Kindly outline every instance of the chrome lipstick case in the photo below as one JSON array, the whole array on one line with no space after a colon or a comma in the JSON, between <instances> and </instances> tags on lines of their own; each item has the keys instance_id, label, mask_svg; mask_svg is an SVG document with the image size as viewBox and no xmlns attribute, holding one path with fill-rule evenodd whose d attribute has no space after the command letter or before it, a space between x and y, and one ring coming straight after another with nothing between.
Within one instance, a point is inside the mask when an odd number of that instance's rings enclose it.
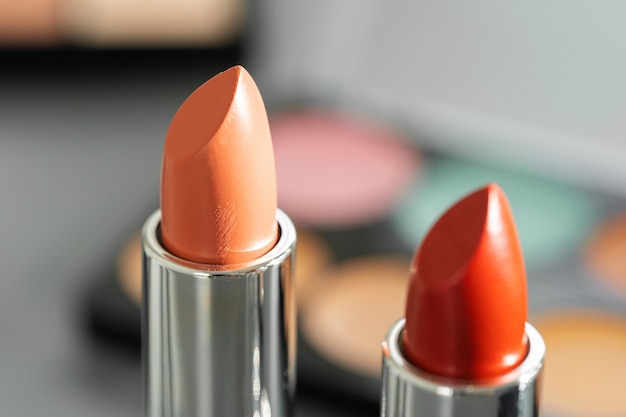
<instances>
[{"instance_id":1,"label":"chrome lipstick case","mask_svg":"<svg viewBox=\"0 0 626 417\"><path fill-rule=\"evenodd\" d=\"M232 266L209 265L190 262L176 257L163 248L159 240L160 211L155 212L145 223L142 233L143 261L142 346L144 381L144 416L149 417L287 417L292 415L295 390L296 356L296 312L293 276L296 232L292 221L279 209L277 216L280 236L274 248L254 262Z\"/></svg>"},{"instance_id":2,"label":"chrome lipstick case","mask_svg":"<svg viewBox=\"0 0 626 417\"><path fill-rule=\"evenodd\" d=\"M401 319L392 326L383 343L383 363L381 409L381 417L540 417L539 402L541 376L545 351L545 345L540 335L528 322L525 329L529 344L529 348L526 358L518 367L503 376L485 381L457 380L434 375L417 368L405 359L402 349L402 333L404 329L405 319Z\"/></svg>"}]
</instances>

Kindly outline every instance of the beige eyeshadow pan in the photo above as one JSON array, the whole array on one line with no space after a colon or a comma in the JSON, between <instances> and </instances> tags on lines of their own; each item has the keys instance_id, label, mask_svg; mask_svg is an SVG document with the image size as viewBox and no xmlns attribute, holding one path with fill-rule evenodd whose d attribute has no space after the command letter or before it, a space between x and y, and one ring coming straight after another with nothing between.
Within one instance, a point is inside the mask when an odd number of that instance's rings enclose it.
<instances>
[{"instance_id":1,"label":"beige eyeshadow pan","mask_svg":"<svg viewBox=\"0 0 626 417\"><path fill-rule=\"evenodd\" d=\"M543 401L547 415L569 417L618 417L626 415L625 379L626 375L626 319L613 313L582 309L571 309L551 312L538 316L531 320L545 339L547 351L544 378Z\"/></svg>"},{"instance_id":2,"label":"beige eyeshadow pan","mask_svg":"<svg viewBox=\"0 0 626 417\"><path fill-rule=\"evenodd\" d=\"M340 367L364 375L379 377L381 364L380 353L381 342L391 325L403 315L410 262L409 258L378 255L378 256L356 258L329 268L322 272L325 289L314 294L306 310L301 316L301 330L308 343L327 359Z\"/></svg>"},{"instance_id":3,"label":"beige eyeshadow pan","mask_svg":"<svg viewBox=\"0 0 626 417\"><path fill-rule=\"evenodd\" d=\"M65 37L77 43L93 46L115 46L119 47L140 46L214 46L223 45L234 40L241 32L245 21L246 5L243 0L218 0L214 1L192 0L137 0L133 1L113 0L63 0L59 15L60 25Z\"/></svg>"},{"instance_id":4,"label":"beige eyeshadow pan","mask_svg":"<svg viewBox=\"0 0 626 417\"><path fill-rule=\"evenodd\" d=\"M310 300L314 299L317 292L324 290L324 283L319 279L323 277L318 273L323 269L331 262L332 258L330 249L322 239L312 232L308 232L300 228L297 228L297 244L295 269L296 283L296 295L299 311L303 311L310 304Z\"/></svg>"}]
</instances>

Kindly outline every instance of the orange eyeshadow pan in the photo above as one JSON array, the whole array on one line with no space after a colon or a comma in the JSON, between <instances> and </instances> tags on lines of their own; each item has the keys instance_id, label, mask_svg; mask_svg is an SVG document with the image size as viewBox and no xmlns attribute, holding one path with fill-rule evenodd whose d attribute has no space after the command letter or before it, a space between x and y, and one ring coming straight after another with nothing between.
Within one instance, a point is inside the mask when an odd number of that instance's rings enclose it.
<instances>
[{"instance_id":1,"label":"orange eyeshadow pan","mask_svg":"<svg viewBox=\"0 0 626 417\"><path fill-rule=\"evenodd\" d=\"M604 222L599 226L588 241L584 252L584 256L587 266L598 280L608 285L618 291L626 298L626 213L621 213Z\"/></svg>"},{"instance_id":2,"label":"orange eyeshadow pan","mask_svg":"<svg viewBox=\"0 0 626 417\"><path fill-rule=\"evenodd\" d=\"M626 415L626 401L624 395L624 378L626 374L626 318L597 310L571 309L538 315L532 321L544 338L547 350L544 380L543 398L547 415L553 416L584 417L616 417Z\"/></svg>"}]
</instances>

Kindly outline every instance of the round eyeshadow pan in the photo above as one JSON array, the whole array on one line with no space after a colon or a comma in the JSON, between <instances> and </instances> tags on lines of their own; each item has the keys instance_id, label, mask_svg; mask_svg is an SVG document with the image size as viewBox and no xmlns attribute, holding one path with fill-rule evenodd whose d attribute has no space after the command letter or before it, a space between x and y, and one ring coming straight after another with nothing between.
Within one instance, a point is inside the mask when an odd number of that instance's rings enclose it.
<instances>
[{"instance_id":1,"label":"round eyeshadow pan","mask_svg":"<svg viewBox=\"0 0 626 417\"><path fill-rule=\"evenodd\" d=\"M325 243L321 237L312 232L308 232L298 228L297 233L297 241L295 271L296 283L296 294L298 310L305 310L310 301L314 296L317 291L323 290L323 284L319 279L319 272L325 268L331 262L332 258L330 249Z\"/></svg>"},{"instance_id":2,"label":"round eyeshadow pan","mask_svg":"<svg viewBox=\"0 0 626 417\"><path fill-rule=\"evenodd\" d=\"M532 322L543 336L547 348L543 385L543 403L548 415L588 417L616 417L626 415L626 402L623 395L623 380L626 373L626 318L609 313L583 309L557 311L537 316Z\"/></svg>"},{"instance_id":3,"label":"round eyeshadow pan","mask_svg":"<svg viewBox=\"0 0 626 417\"><path fill-rule=\"evenodd\" d=\"M137 305L141 305L142 291L142 263L141 240L140 231L130 237L124 244L118 254L116 269L118 282L124 293Z\"/></svg>"},{"instance_id":4,"label":"round eyeshadow pan","mask_svg":"<svg viewBox=\"0 0 626 417\"><path fill-rule=\"evenodd\" d=\"M590 237L587 243L584 257L587 266L598 280L607 284L618 291L621 295L626 297L626 213L621 213L603 222Z\"/></svg>"},{"instance_id":5,"label":"round eyeshadow pan","mask_svg":"<svg viewBox=\"0 0 626 417\"><path fill-rule=\"evenodd\" d=\"M394 228L409 245L417 246L424 234L449 205L462 196L490 182L498 183L507 195L513 211L526 263L531 266L577 250L597 218L597 209L591 197L579 189L543 178L471 162L449 158L441 158L432 160L427 171L415 184L399 205L393 219Z\"/></svg>"},{"instance_id":6,"label":"round eyeshadow pan","mask_svg":"<svg viewBox=\"0 0 626 417\"><path fill-rule=\"evenodd\" d=\"M318 294L301 317L301 330L308 343L315 348L318 353L339 367L367 376L379 377L381 368L380 349L381 343L390 326L403 315L409 274L410 260L402 257L380 256L372 256L353 259L326 270L323 274L327 284L325 291Z\"/></svg>"},{"instance_id":7,"label":"round eyeshadow pan","mask_svg":"<svg viewBox=\"0 0 626 417\"><path fill-rule=\"evenodd\" d=\"M277 115L269 119L274 143L277 175L279 206L297 223L309 226L327 227L350 226L363 223L386 215L404 190L409 185L419 166L419 156L406 139L399 134L369 121L353 116L321 111L304 110Z\"/></svg>"}]
</instances>

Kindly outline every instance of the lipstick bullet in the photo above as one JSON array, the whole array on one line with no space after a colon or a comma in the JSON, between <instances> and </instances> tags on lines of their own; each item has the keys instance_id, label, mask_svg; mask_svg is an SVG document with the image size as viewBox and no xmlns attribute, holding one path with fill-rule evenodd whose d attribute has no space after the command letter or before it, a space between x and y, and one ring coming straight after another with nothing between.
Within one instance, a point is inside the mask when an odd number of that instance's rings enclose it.
<instances>
[{"instance_id":1,"label":"lipstick bullet","mask_svg":"<svg viewBox=\"0 0 626 417\"><path fill-rule=\"evenodd\" d=\"M276 183L271 137L265 107L259 91L250 75L244 68L237 66L220 73L198 88L181 106L172 121L165 141L161 180L161 208L148 219L142 231L143 263L142 335L144 370L144 410L147 417L292 416L295 379L296 322L292 275L296 237L295 227L287 216L277 208Z\"/></svg>"},{"instance_id":2,"label":"lipstick bullet","mask_svg":"<svg viewBox=\"0 0 626 417\"><path fill-rule=\"evenodd\" d=\"M383 344L383 374L381 416L386 417L532 417L539 416L539 389L545 346L540 334L527 322L527 292L525 267L512 213L505 195L497 185L489 184L458 201L432 227L413 258L405 317L392 327Z\"/></svg>"}]
</instances>

